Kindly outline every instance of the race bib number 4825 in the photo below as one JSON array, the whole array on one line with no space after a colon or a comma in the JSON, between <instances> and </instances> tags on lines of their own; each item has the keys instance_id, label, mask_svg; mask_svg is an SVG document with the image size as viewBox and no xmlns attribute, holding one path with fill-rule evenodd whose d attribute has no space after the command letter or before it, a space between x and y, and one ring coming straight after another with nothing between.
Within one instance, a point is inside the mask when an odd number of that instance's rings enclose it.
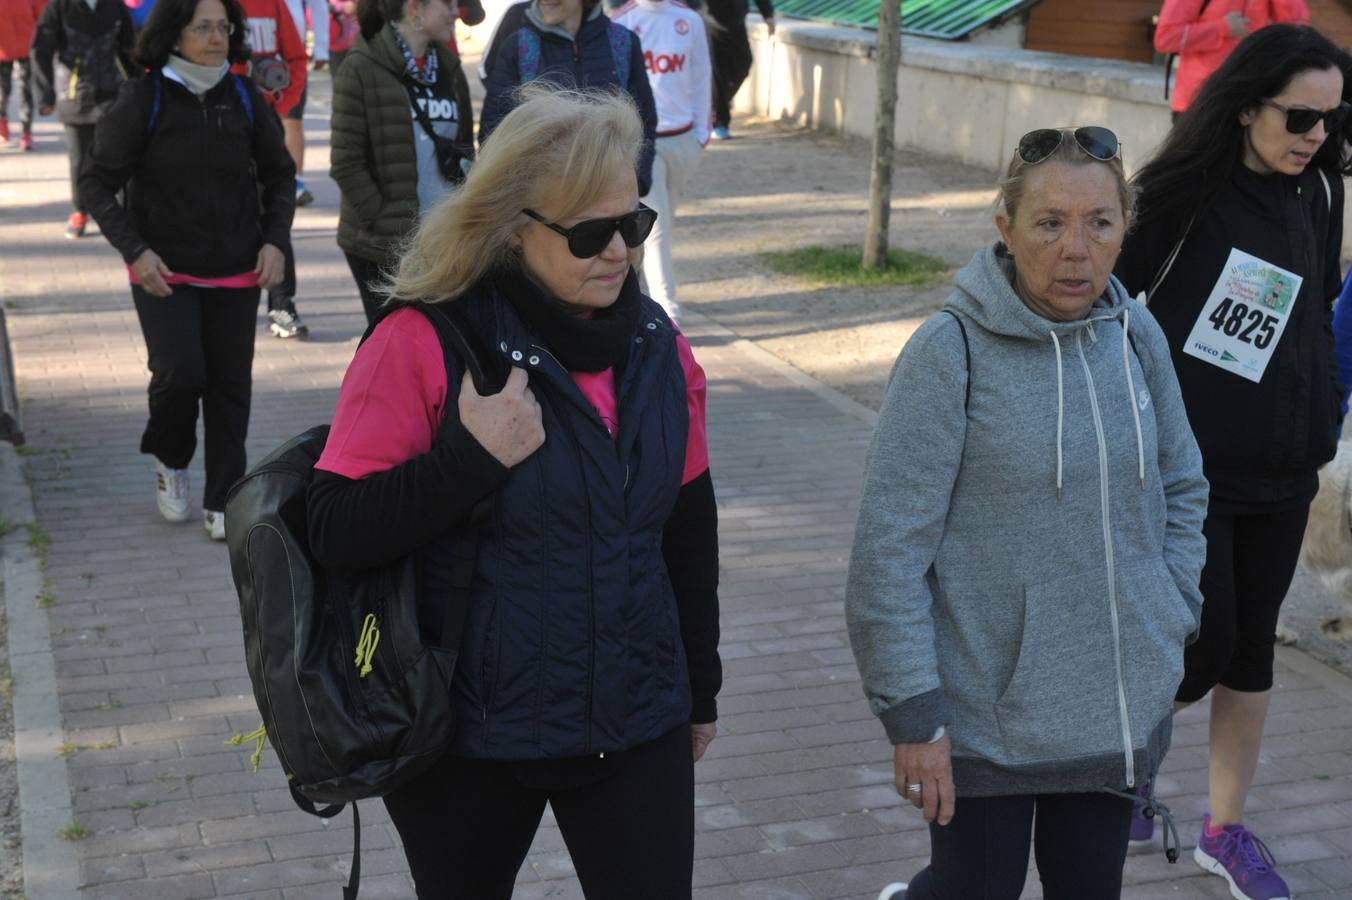
<instances>
[{"instance_id":1,"label":"race bib number 4825","mask_svg":"<svg viewBox=\"0 0 1352 900\"><path fill-rule=\"evenodd\" d=\"M1289 319L1302 282L1302 277L1237 249L1232 249L1220 276L1208 297L1183 347L1185 353L1256 383L1260 382Z\"/></svg>"}]
</instances>

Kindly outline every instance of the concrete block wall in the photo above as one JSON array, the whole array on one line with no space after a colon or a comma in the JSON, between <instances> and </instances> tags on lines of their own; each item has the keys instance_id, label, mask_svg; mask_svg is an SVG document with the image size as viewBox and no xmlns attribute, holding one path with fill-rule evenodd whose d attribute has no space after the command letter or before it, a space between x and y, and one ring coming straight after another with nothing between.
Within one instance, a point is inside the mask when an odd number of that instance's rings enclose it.
<instances>
[{"instance_id":1,"label":"concrete block wall","mask_svg":"<svg viewBox=\"0 0 1352 900\"><path fill-rule=\"evenodd\" d=\"M1158 66L974 44L905 37L898 74L898 102L895 138L899 145L991 170L993 179L1006 166L1020 136L1035 128L1090 124L1108 125L1122 138L1124 159L1129 173L1138 168L1165 137L1170 126L1170 112L1162 93L1163 73ZM876 96L875 34L870 31L791 21L780 22L773 38L754 15L749 24L755 60L751 74L735 101L735 111L791 121L806 127L867 139L873 134ZM1352 258L1352 203L1345 208L1343 258Z\"/></svg>"}]
</instances>

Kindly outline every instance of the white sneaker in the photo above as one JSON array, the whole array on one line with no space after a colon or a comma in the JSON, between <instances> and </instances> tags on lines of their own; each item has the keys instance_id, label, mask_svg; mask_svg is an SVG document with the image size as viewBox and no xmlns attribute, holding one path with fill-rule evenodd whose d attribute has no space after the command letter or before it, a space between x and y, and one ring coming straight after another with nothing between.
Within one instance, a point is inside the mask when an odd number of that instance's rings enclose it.
<instances>
[{"instance_id":1,"label":"white sneaker","mask_svg":"<svg viewBox=\"0 0 1352 900\"><path fill-rule=\"evenodd\" d=\"M203 519L203 525L212 540L221 541L226 540L225 523L225 513L222 511L204 510Z\"/></svg>"},{"instance_id":2,"label":"white sneaker","mask_svg":"<svg viewBox=\"0 0 1352 900\"><path fill-rule=\"evenodd\" d=\"M187 521L190 513L188 470L170 468L157 461L156 468L156 500L159 511L163 518L170 522L179 523Z\"/></svg>"}]
</instances>

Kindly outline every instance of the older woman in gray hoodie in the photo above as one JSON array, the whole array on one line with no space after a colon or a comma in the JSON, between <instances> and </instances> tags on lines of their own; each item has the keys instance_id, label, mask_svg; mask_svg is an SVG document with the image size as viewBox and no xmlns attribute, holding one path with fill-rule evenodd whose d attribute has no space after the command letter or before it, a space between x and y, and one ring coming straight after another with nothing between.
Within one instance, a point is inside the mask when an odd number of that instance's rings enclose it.
<instances>
[{"instance_id":1,"label":"older woman in gray hoodie","mask_svg":"<svg viewBox=\"0 0 1352 900\"><path fill-rule=\"evenodd\" d=\"M1117 137L1102 127L1036 130L1023 138L1004 178L996 223L1003 241L979 252L957 276L956 290L908 343L894 367L869 456L845 602L850 635L867 697L893 745L897 789L931 821L932 863L913 880L907 898L1019 897L1033 844L1045 897L1106 898L1119 896L1135 785L1152 778L1169 744L1171 703L1182 674L1183 649L1199 625L1207 485L1162 331L1144 306L1129 298L1110 273L1131 219L1133 196L1124 176Z\"/></svg>"}]
</instances>

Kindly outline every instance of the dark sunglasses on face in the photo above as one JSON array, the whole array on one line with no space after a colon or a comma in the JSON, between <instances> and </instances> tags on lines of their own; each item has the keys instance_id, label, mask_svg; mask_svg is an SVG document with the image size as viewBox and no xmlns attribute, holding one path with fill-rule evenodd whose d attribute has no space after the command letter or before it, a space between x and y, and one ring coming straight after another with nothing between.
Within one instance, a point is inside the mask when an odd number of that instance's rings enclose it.
<instances>
[{"instance_id":1,"label":"dark sunglasses on face","mask_svg":"<svg viewBox=\"0 0 1352 900\"><path fill-rule=\"evenodd\" d=\"M1269 99L1263 99L1261 103L1284 114L1286 118L1285 126L1288 133L1295 134L1304 134L1312 130L1319 121L1323 120L1326 133L1331 134L1339 132L1352 106L1345 102L1341 103L1333 109L1325 111L1303 108L1287 107Z\"/></svg>"},{"instance_id":2,"label":"dark sunglasses on face","mask_svg":"<svg viewBox=\"0 0 1352 900\"><path fill-rule=\"evenodd\" d=\"M1037 129L1026 134L1020 139L1017 150L1018 156L1027 164L1033 165L1043 162L1055 153L1067 135L1071 135L1081 150L1094 159L1106 162L1115 158L1120 154L1121 144L1114 132L1103 126L1085 126L1072 129Z\"/></svg>"},{"instance_id":3,"label":"dark sunglasses on face","mask_svg":"<svg viewBox=\"0 0 1352 900\"><path fill-rule=\"evenodd\" d=\"M568 228L549 221L531 209L522 209L524 214L566 238L569 250L578 259L590 259L603 252L617 230L628 249L639 248L649 235L657 219L657 212L641 203L637 209L620 217L584 220Z\"/></svg>"}]
</instances>

